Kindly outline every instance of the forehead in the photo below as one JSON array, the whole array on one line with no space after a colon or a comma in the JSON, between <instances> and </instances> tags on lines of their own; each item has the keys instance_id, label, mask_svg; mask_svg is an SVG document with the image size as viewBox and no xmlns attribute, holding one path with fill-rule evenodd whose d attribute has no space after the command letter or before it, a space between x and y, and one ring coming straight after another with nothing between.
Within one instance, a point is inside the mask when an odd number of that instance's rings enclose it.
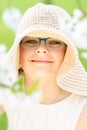
<instances>
[{"instance_id":1,"label":"forehead","mask_svg":"<svg viewBox=\"0 0 87 130\"><path fill-rule=\"evenodd\" d=\"M69 44L73 44L72 43L68 37L67 35L66 37L66 35L62 33L57 31L58 32L54 32L53 30L53 32L49 30L48 31L46 30L35 30L29 31L29 29L27 29L27 30L23 32L24 33L20 36L19 43L21 41L23 37L27 36L32 37L46 38L50 37L53 38L57 40L59 40L63 42L68 46L68 45L72 46Z\"/></svg>"},{"instance_id":2,"label":"forehead","mask_svg":"<svg viewBox=\"0 0 87 130\"><path fill-rule=\"evenodd\" d=\"M45 30L36 30L38 31L33 31L29 33L25 33L27 34L24 36L35 37L44 38L48 38L48 37L60 40L65 41L63 37L62 36L62 35L55 33L49 32Z\"/></svg>"}]
</instances>

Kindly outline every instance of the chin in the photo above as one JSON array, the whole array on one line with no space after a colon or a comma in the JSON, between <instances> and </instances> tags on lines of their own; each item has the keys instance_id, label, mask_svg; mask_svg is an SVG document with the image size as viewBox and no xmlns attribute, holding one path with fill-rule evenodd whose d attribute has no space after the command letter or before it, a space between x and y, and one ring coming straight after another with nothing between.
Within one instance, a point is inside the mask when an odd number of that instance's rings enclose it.
<instances>
[{"instance_id":1,"label":"chin","mask_svg":"<svg viewBox=\"0 0 87 130\"><path fill-rule=\"evenodd\" d=\"M47 77L51 74L46 72L48 71L43 71L45 70L41 71L38 71L36 74L34 71L34 77L42 78Z\"/></svg>"}]
</instances>

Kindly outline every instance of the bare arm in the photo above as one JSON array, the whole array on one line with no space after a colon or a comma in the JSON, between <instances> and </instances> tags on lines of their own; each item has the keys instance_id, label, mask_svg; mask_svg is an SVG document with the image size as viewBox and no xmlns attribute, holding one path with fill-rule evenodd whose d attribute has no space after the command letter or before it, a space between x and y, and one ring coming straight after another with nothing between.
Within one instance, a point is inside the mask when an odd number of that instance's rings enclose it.
<instances>
[{"instance_id":1,"label":"bare arm","mask_svg":"<svg viewBox=\"0 0 87 130\"><path fill-rule=\"evenodd\" d=\"M81 114L77 125L76 130L87 130L87 104L86 104Z\"/></svg>"},{"instance_id":2,"label":"bare arm","mask_svg":"<svg viewBox=\"0 0 87 130\"><path fill-rule=\"evenodd\" d=\"M1 114L5 111L4 110L3 106L0 106L0 115L3 115Z\"/></svg>"}]
</instances>

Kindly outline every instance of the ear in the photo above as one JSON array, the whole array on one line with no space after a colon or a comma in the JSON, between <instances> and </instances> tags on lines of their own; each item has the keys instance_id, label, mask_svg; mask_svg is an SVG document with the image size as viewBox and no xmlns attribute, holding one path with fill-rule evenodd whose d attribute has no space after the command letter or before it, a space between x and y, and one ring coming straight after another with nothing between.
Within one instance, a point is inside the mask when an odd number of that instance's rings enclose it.
<instances>
[{"instance_id":1,"label":"ear","mask_svg":"<svg viewBox=\"0 0 87 130\"><path fill-rule=\"evenodd\" d=\"M21 68L18 69L18 74L20 75L24 75L24 70Z\"/></svg>"}]
</instances>

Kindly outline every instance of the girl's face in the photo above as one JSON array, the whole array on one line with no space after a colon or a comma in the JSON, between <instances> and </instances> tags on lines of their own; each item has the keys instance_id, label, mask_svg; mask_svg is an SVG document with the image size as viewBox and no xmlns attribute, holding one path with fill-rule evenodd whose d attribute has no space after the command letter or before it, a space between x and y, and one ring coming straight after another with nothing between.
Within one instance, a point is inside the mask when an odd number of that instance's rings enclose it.
<instances>
[{"instance_id":1,"label":"girl's face","mask_svg":"<svg viewBox=\"0 0 87 130\"><path fill-rule=\"evenodd\" d=\"M41 78L41 77L45 79L50 78L56 78L57 75L64 58L66 49L66 45L62 46L64 45L57 45L61 43L58 42L57 44L57 39L55 43L54 41L56 40L54 39L51 40L55 40L51 42L45 40L45 43L48 42L48 46L50 46L54 48L59 47L57 48L62 47L59 49L48 49L44 43L44 40L41 40L39 46L36 48L31 48L33 49L29 48L34 45L35 47L36 45L34 44L38 44L36 42L31 40L30 42L27 38L29 37L25 37L22 41L22 44L20 46L20 66L24 71L24 73L25 77L32 79L34 79ZM24 46L28 46L27 48Z\"/></svg>"}]
</instances>

